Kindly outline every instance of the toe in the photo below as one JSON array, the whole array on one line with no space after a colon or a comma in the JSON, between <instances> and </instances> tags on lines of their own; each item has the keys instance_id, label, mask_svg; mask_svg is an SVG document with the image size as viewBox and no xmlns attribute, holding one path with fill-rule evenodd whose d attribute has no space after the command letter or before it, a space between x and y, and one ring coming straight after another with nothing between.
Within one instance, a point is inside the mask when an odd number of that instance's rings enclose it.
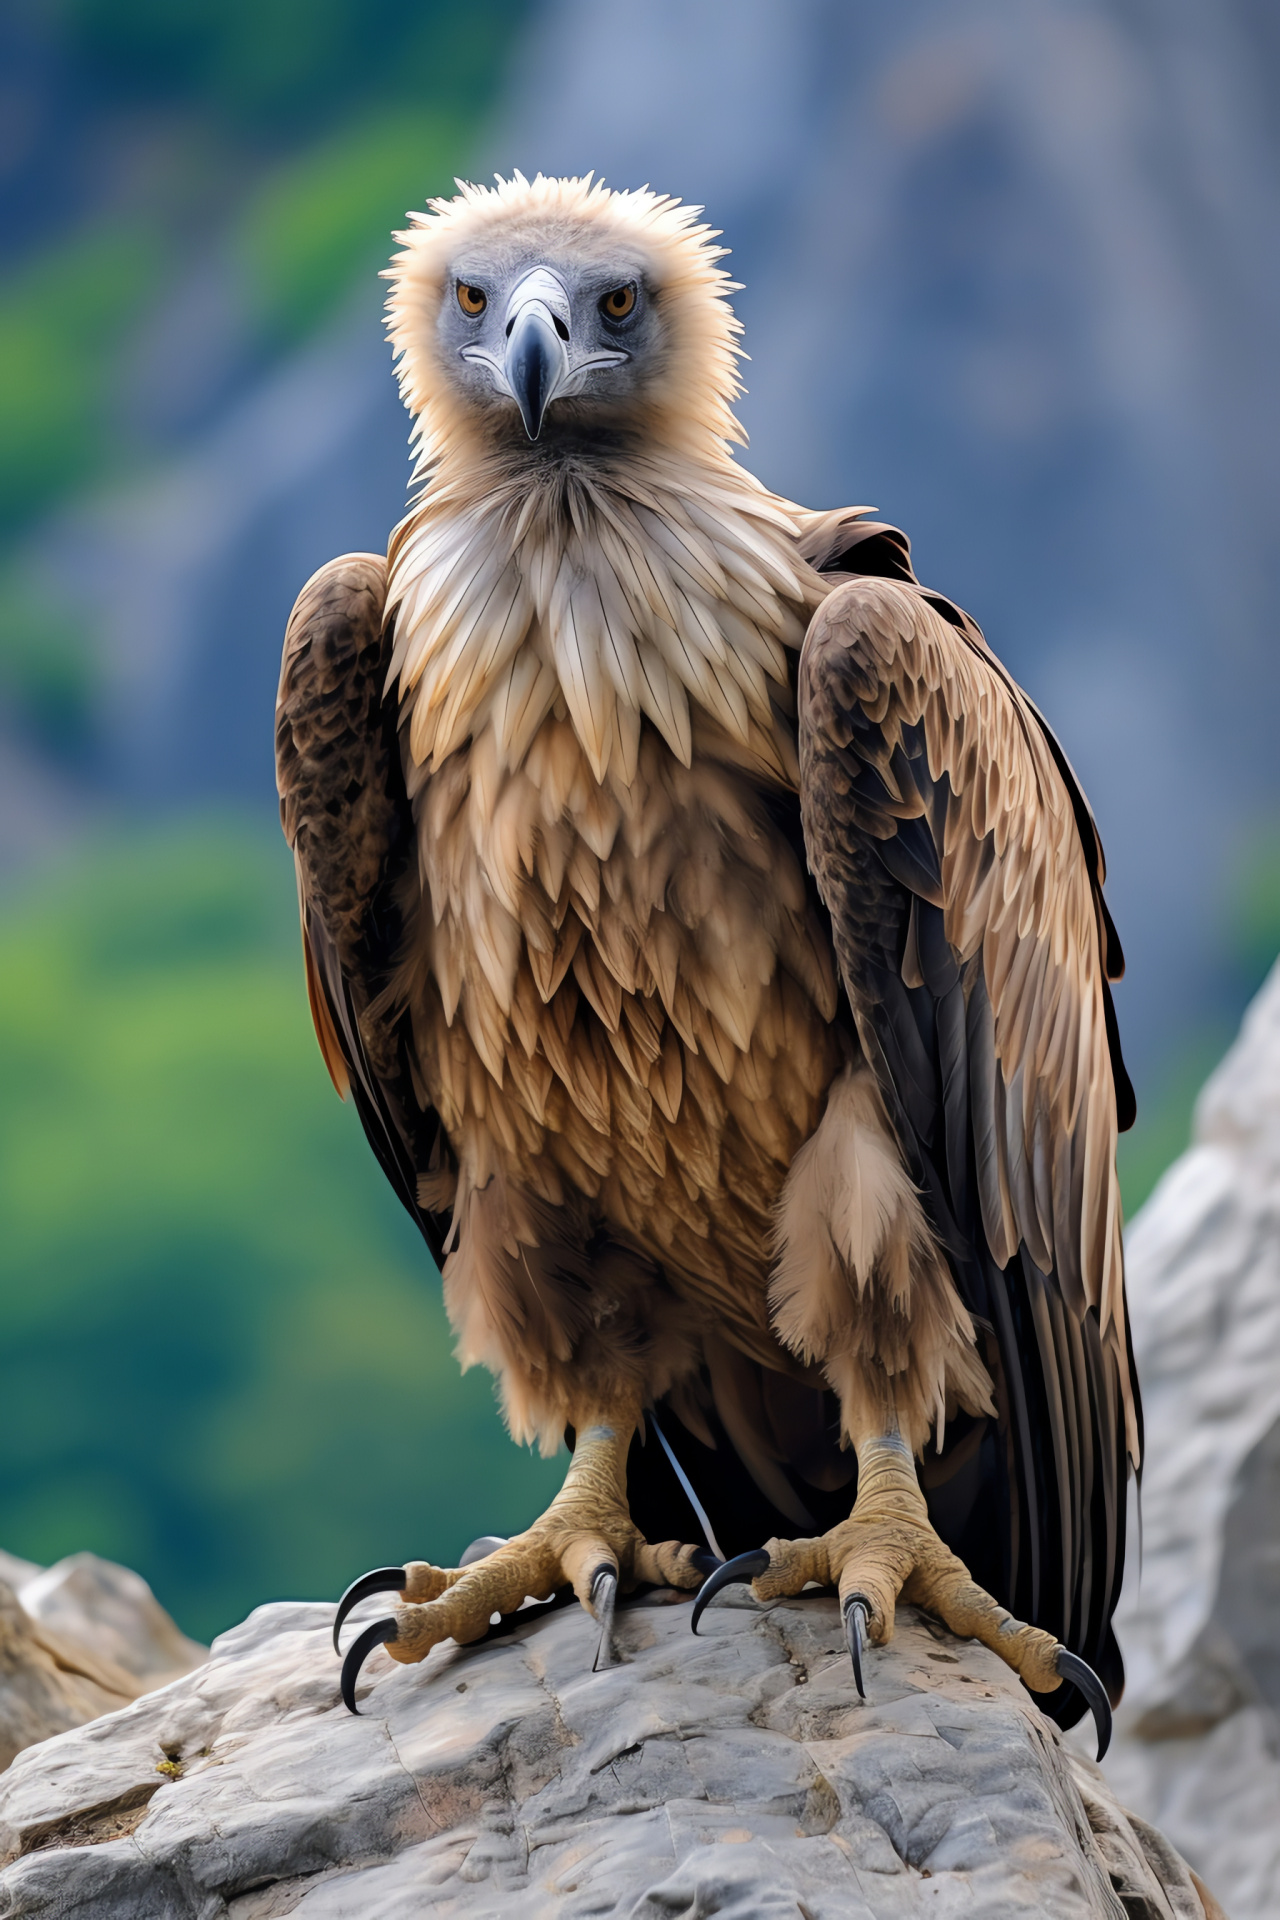
<instances>
[{"instance_id":1,"label":"toe","mask_svg":"<svg viewBox=\"0 0 1280 1920\"><path fill-rule=\"evenodd\" d=\"M387 1646L393 1658L409 1664L422 1660L439 1642L451 1638L461 1645L471 1644L486 1636L494 1616L513 1613L529 1598L540 1600L550 1597L560 1579L558 1565L541 1544L526 1537L512 1541L466 1569L449 1572L447 1587L421 1602L415 1596L422 1589L412 1584L407 1588L408 1603L396 1610L397 1640ZM437 1583L423 1579L422 1586L428 1589Z\"/></svg>"},{"instance_id":2,"label":"toe","mask_svg":"<svg viewBox=\"0 0 1280 1920\"><path fill-rule=\"evenodd\" d=\"M837 1589L843 1614L855 1605L861 1607L868 1641L875 1646L887 1646L893 1635L897 1600L905 1578L900 1556L887 1542L870 1540L848 1555L841 1564Z\"/></svg>"},{"instance_id":3,"label":"toe","mask_svg":"<svg viewBox=\"0 0 1280 1920\"><path fill-rule=\"evenodd\" d=\"M754 1596L762 1602L796 1595L811 1581L827 1587L833 1580L829 1536L813 1539L782 1540L772 1539L766 1543L767 1566L753 1581Z\"/></svg>"},{"instance_id":4,"label":"toe","mask_svg":"<svg viewBox=\"0 0 1280 1920\"><path fill-rule=\"evenodd\" d=\"M405 1567L405 1576L401 1590L405 1601L424 1603L435 1599L459 1581L462 1576L463 1568L442 1568L423 1561L407 1561Z\"/></svg>"},{"instance_id":5,"label":"toe","mask_svg":"<svg viewBox=\"0 0 1280 1920\"><path fill-rule=\"evenodd\" d=\"M557 1545L557 1557L562 1578L567 1580L581 1603L594 1617L598 1617L594 1603L598 1581L603 1574L611 1574L616 1585L619 1574L619 1557L612 1544L600 1534L588 1531L574 1533Z\"/></svg>"},{"instance_id":6,"label":"toe","mask_svg":"<svg viewBox=\"0 0 1280 1920\"><path fill-rule=\"evenodd\" d=\"M721 1564L718 1557L702 1549L672 1541L651 1545L641 1539L634 1552L632 1570L635 1580L649 1584L689 1590L698 1588Z\"/></svg>"},{"instance_id":7,"label":"toe","mask_svg":"<svg viewBox=\"0 0 1280 1920\"><path fill-rule=\"evenodd\" d=\"M904 1597L938 1616L959 1638L975 1638L1000 1656L1034 1692L1054 1692L1062 1682L1056 1659L1061 1647L1053 1635L1019 1621L973 1580L962 1562L938 1541L931 1551L921 1557L904 1586Z\"/></svg>"}]
</instances>

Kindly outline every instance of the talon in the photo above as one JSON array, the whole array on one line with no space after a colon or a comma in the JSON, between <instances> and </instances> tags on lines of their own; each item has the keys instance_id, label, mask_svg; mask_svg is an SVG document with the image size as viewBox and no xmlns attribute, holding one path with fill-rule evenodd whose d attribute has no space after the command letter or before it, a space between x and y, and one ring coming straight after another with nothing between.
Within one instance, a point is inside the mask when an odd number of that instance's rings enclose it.
<instances>
[{"instance_id":1,"label":"talon","mask_svg":"<svg viewBox=\"0 0 1280 1920\"><path fill-rule=\"evenodd\" d=\"M716 1567L699 1591L693 1609L691 1628L696 1635L701 1616L712 1599L724 1588L735 1583L747 1583L767 1571L770 1564L770 1557L766 1549L755 1549L741 1554Z\"/></svg>"},{"instance_id":2,"label":"talon","mask_svg":"<svg viewBox=\"0 0 1280 1920\"><path fill-rule=\"evenodd\" d=\"M340 1652L339 1631L349 1613L360 1600L375 1593L390 1591L402 1591L407 1584L408 1576L405 1567L385 1567L368 1572L357 1579L346 1590L339 1601L333 1627L333 1645L335 1653Z\"/></svg>"},{"instance_id":3,"label":"talon","mask_svg":"<svg viewBox=\"0 0 1280 1920\"><path fill-rule=\"evenodd\" d=\"M1110 1703L1102 1683L1091 1667L1080 1657L1060 1647L1055 1658L1056 1670L1062 1679L1074 1685L1083 1696L1093 1715L1098 1738L1097 1760L1101 1762L1110 1744L1112 1729L1112 1713Z\"/></svg>"},{"instance_id":4,"label":"talon","mask_svg":"<svg viewBox=\"0 0 1280 1920\"><path fill-rule=\"evenodd\" d=\"M690 1565L706 1579L725 1563L712 1551L705 1549L697 1549L690 1554Z\"/></svg>"},{"instance_id":5,"label":"talon","mask_svg":"<svg viewBox=\"0 0 1280 1920\"><path fill-rule=\"evenodd\" d=\"M854 1594L846 1601L844 1609L845 1630L859 1698L866 1699L862 1668L862 1653L870 1603L863 1596Z\"/></svg>"},{"instance_id":6,"label":"talon","mask_svg":"<svg viewBox=\"0 0 1280 1920\"><path fill-rule=\"evenodd\" d=\"M590 1591L590 1604L594 1617L600 1622L601 1630L592 1671L598 1672L614 1665L612 1634L618 1586L617 1571L607 1563L597 1569L592 1579Z\"/></svg>"},{"instance_id":7,"label":"talon","mask_svg":"<svg viewBox=\"0 0 1280 1920\"><path fill-rule=\"evenodd\" d=\"M358 1635L349 1648L343 1663L340 1680L342 1700L352 1714L358 1714L355 1698L355 1686L363 1662L376 1647L395 1640L398 1636L398 1627L394 1618L385 1618L375 1622Z\"/></svg>"}]
</instances>

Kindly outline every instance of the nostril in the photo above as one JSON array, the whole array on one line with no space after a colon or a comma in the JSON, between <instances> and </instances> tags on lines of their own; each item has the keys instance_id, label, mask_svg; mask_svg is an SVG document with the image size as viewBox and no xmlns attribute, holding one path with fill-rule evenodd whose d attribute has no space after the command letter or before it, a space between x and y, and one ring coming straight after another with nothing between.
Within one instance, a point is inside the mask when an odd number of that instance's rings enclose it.
<instances>
[{"instance_id":1,"label":"nostril","mask_svg":"<svg viewBox=\"0 0 1280 1920\"><path fill-rule=\"evenodd\" d=\"M553 315L553 322L558 335L563 342L569 341L569 330L567 324L557 315Z\"/></svg>"},{"instance_id":2,"label":"nostril","mask_svg":"<svg viewBox=\"0 0 1280 1920\"><path fill-rule=\"evenodd\" d=\"M514 327L514 315L507 323L505 330L505 337L509 339Z\"/></svg>"}]
</instances>

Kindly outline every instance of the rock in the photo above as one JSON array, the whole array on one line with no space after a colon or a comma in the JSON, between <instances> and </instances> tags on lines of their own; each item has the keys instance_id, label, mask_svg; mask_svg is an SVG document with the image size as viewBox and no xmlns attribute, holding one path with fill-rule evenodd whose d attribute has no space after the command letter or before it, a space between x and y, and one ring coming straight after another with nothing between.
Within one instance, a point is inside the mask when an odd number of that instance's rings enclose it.
<instances>
[{"instance_id":1,"label":"rock","mask_svg":"<svg viewBox=\"0 0 1280 1920\"><path fill-rule=\"evenodd\" d=\"M419 1668L398 1667L379 1649L364 1668L360 1719L340 1706L329 1604L267 1605L215 1643L209 1664L115 1713L23 1753L0 1782L0 1915L95 1920L275 1920L409 1920L409 1916L664 1916L900 1920L922 1913L1199 1920L1215 1915L1168 1844L1122 1811L1097 1767L1073 1754L995 1656L956 1642L905 1608L893 1646L870 1656L868 1703L857 1700L834 1598L816 1594L771 1610L717 1603L694 1639L687 1605L635 1606L618 1615L619 1666L592 1674L595 1629L576 1606L552 1613L478 1648L439 1647Z\"/></svg>"},{"instance_id":2,"label":"rock","mask_svg":"<svg viewBox=\"0 0 1280 1920\"><path fill-rule=\"evenodd\" d=\"M155 1598L145 1580L135 1572L87 1551L67 1557L28 1581L20 1589L21 1604L31 1616L77 1644L104 1656L150 1686L158 1686L204 1662L209 1650L185 1636Z\"/></svg>"},{"instance_id":3,"label":"rock","mask_svg":"<svg viewBox=\"0 0 1280 1920\"><path fill-rule=\"evenodd\" d=\"M75 1554L47 1569L0 1551L0 1771L28 1745L107 1713L204 1662L208 1650L185 1637L157 1601L142 1576L91 1553Z\"/></svg>"},{"instance_id":4,"label":"rock","mask_svg":"<svg viewBox=\"0 0 1280 1920\"><path fill-rule=\"evenodd\" d=\"M26 1613L10 1586L0 1583L0 1770L27 1746L113 1710L135 1697L138 1689L132 1678L47 1634Z\"/></svg>"},{"instance_id":5,"label":"rock","mask_svg":"<svg viewBox=\"0 0 1280 1920\"><path fill-rule=\"evenodd\" d=\"M1217 1891L1235 1920L1272 1920L1280 1866L1280 966L1257 995L1237 1042L1207 1084L1198 1103L1193 1145L1165 1177L1126 1235L1128 1292L1146 1411L1142 1566L1134 1557L1117 1621L1130 1681L1106 1771L1125 1801L1160 1826Z\"/></svg>"}]
</instances>

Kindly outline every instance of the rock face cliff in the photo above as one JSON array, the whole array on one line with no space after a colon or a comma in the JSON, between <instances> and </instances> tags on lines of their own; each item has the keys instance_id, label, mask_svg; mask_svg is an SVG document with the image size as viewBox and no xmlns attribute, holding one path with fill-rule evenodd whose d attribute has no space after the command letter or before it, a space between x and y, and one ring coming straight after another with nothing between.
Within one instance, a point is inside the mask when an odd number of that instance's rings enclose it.
<instances>
[{"instance_id":1,"label":"rock face cliff","mask_svg":"<svg viewBox=\"0 0 1280 1920\"><path fill-rule=\"evenodd\" d=\"M1204 1874L1235 1920L1273 1920L1280 1881L1280 965L1253 1002L1238 1039L1199 1097L1193 1146L1169 1171L1126 1235L1128 1289L1146 1413L1147 1455L1142 1489L1143 1557L1131 1564L1117 1623L1130 1679L1107 1772L1123 1798L1161 1826Z\"/></svg>"},{"instance_id":2,"label":"rock face cliff","mask_svg":"<svg viewBox=\"0 0 1280 1920\"><path fill-rule=\"evenodd\" d=\"M23 1753L0 1782L0 1915L95 1920L269 1920L294 1912L313 1920L408 1920L409 1915L521 1916L736 1916L738 1920L908 1920L913 1915L1054 1916L1054 1920L1217 1920L1219 1911L1161 1837L1120 1809L1098 1769L1069 1750L996 1657L955 1641L905 1608L893 1647L871 1655L868 1701L856 1698L834 1599L816 1594L774 1609L718 1603L693 1639L687 1604L637 1606L619 1615L619 1665L593 1675L594 1628L574 1606L476 1649L439 1648L420 1668L396 1667L381 1650L365 1667L358 1720L339 1704L329 1605L267 1605L215 1644L209 1664L113 1714Z\"/></svg>"}]
</instances>

